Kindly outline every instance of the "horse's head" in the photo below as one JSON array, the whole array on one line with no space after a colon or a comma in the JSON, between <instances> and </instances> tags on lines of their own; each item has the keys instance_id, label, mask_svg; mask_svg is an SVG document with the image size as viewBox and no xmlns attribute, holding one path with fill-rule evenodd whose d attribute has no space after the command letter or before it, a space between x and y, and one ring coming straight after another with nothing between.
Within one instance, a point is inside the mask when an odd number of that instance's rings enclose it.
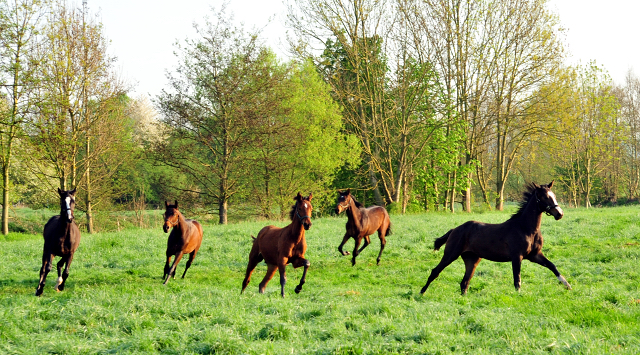
<instances>
[{"instance_id":1,"label":"horse's head","mask_svg":"<svg viewBox=\"0 0 640 355\"><path fill-rule=\"evenodd\" d=\"M309 230L312 224L310 219L312 212L313 208L311 204L312 194L307 197L303 197L299 192L294 199L296 202L291 213L291 217L293 221L294 216L301 222L305 230Z\"/></svg>"},{"instance_id":2,"label":"horse's head","mask_svg":"<svg viewBox=\"0 0 640 355\"><path fill-rule=\"evenodd\" d=\"M60 196L61 217L66 216L68 222L72 222L74 218L73 211L75 207L75 199L76 189L64 191L58 188L58 192Z\"/></svg>"},{"instance_id":3,"label":"horse's head","mask_svg":"<svg viewBox=\"0 0 640 355\"><path fill-rule=\"evenodd\" d=\"M339 191L339 193L335 210L336 214L339 214L349 208L350 204L350 199L352 199L352 197L350 193L350 189L345 190L347 191Z\"/></svg>"},{"instance_id":4,"label":"horse's head","mask_svg":"<svg viewBox=\"0 0 640 355\"><path fill-rule=\"evenodd\" d=\"M534 195L537 201L537 205L540 211L553 216L557 221L563 217L563 211L558 205L555 194L551 190L554 182L553 181L547 185L536 186L534 193Z\"/></svg>"},{"instance_id":5,"label":"horse's head","mask_svg":"<svg viewBox=\"0 0 640 355\"><path fill-rule=\"evenodd\" d=\"M176 200L174 205L169 205L165 199L165 206L166 210L163 216L164 219L163 230L166 234L172 228L178 224L178 201Z\"/></svg>"}]
</instances>

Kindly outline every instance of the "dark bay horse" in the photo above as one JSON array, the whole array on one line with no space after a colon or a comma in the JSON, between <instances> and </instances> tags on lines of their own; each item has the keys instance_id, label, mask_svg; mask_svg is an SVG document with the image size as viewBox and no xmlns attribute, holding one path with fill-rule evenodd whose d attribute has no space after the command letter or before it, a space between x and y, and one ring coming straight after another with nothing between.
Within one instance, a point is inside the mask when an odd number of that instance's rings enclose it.
<instances>
[{"instance_id":1,"label":"dark bay horse","mask_svg":"<svg viewBox=\"0 0 640 355\"><path fill-rule=\"evenodd\" d=\"M299 294L306 280L306 276L310 263L304 256L307 246L305 238L305 230L309 229L312 224L310 219L312 211L311 199L312 194L304 198L299 192L294 199L296 201L290 213L292 223L281 229L272 225L262 228L253 242L246 271L246 275L243 281L241 293L245 290L250 281L251 274L259 262L263 260L267 263L268 267L267 273L259 285L259 292L264 293L267 284L278 269L280 276L281 294L284 298L284 288L286 283L285 266L290 263L296 268L303 266L304 270L299 284L294 291Z\"/></svg>"},{"instance_id":2,"label":"dark bay horse","mask_svg":"<svg viewBox=\"0 0 640 355\"><path fill-rule=\"evenodd\" d=\"M69 269L75 252L79 245L81 236L80 231L74 220L73 212L75 207L75 199L76 189L68 191L63 191L58 187L58 191L60 198L60 206L61 210L60 215L51 217L44 227L43 235L44 239L44 244L39 283L35 295L40 296L43 292L47 275L51 271L54 257L59 255L61 259L57 264L58 278L55 287L56 291L63 291L69 274ZM62 271L63 265L65 266L63 273Z\"/></svg>"},{"instance_id":3,"label":"dark bay horse","mask_svg":"<svg viewBox=\"0 0 640 355\"><path fill-rule=\"evenodd\" d=\"M190 255L186 265L182 279L191 265L201 245L203 234L202 226L196 221L191 219L186 219L178 209L178 201L175 201L175 205L169 205L165 200L165 208L163 229L166 234L171 228L171 232L168 238L166 254L166 263L164 269L164 285L166 285L170 277L175 278L175 274L177 265L185 253ZM170 267L171 257L176 255L173 263Z\"/></svg>"},{"instance_id":4,"label":"dark bay horse","mask_svg":"<svg viewBox=\"0 0 640 355\"><path fill-rule=\"evenodd\" d=\"M389 215L385 208L380 206L374 206L367 208L355 200L349 189L344 192L339 192L338 200L335 210L338 215L345 210L348 218L346 226L346 232L341 243L338 248L339 252L344 256L350 253L342 250L345 243L351 238L355 239L355 244L351 261L353 266L356 262L356 258L370 243L370 235L377 231L381 244L380 251L376 261L378 265L386 243L385 237L391 234L391 224ZM365 242L362 248L358 249L364 237Z\"/></svg>"},{"instance_id":5,"label":"dark bay horse","mask_svg":"<svg viewBox=\"0 0 640 355\"><path fill-rule=\"evenodd\" d=\"M437 250L446 243L444 254L440 262L432 271L425 286L421 289L421 293L425 292L432 281L437 278L441 271L461 255L467 269L460 285L462 294L466 294L471 279L477 266L482 258L497 262L511 262L515 287L518 291L521 285L520 274L522 260L526 259L550 269L558 279L567 289L571 289L570 285L558 271L554 264L545 257L542 252L543 240L540 229L542 213L546 213L553 216L557 221L563 217L563 211L558 205L555 195L551 190L553 181L549 184L540 186L532 183L527 186L518 210L509 220L500 224L489 224L473 221L469 221L449 231L443 236L435 240L434 249Z\"/></svg>"}]
</instances>

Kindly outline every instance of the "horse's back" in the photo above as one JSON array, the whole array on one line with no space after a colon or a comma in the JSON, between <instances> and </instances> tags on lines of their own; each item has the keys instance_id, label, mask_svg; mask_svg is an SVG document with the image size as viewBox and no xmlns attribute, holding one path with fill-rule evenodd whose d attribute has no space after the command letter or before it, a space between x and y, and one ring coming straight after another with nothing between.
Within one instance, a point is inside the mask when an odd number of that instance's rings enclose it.
<instances>
[{"instance_id":1,"label":"horse's back","mask_svg":"<svg viewBox=\"0 0 640 355\"><path fill-rule=\"evenodd\" d=\"M387 211L384 207L380 206L372 206L365 209L363 216L367 219L366 226L366 234L369 235L383 228L388 229L390 224L390 220L389 215ZM386 230L383 232L386 233Z\"/></svg>"},{"instance_id":2,"label":"horse's back","mask_svg":"<svg viewBox=\"0 0 640 355\"><path fill-rule=\"evenodd\" d=\"M493 224L475 221L468 221L453 229L449 238L447 244L457 245L462 248L461 252L471 252L482 258L488 259L488 260L501 262L510 260L507 241L505 237L504 224Z\"/></svg>"}]
</instances>

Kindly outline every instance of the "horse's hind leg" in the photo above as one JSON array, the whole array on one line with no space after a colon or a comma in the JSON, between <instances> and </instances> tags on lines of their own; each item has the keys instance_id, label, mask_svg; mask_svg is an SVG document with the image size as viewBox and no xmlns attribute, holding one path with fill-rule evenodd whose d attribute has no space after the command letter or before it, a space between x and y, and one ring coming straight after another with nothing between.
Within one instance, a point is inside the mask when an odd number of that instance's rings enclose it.
<instances>
[{"instance_id":1,"label":"horse's hind leg","mask_svg":"<svg viewBox=\"0 0 640 355\"><path fill-rule=\"evenodd\" d=\"M68 255L70 256L64 257L59 261L57 265L58 271L58 276L59 276L57 281L56 288L57 291L62 291L64 290L66 281L69 275L69 271L70 265L73 259L73 254ZM64 270L61 275L61 272L60 274L61 269L61 265L65 264Z\"/></svg>"},{"instance_id":2,"label":"horse's hind leg","mask_svg":"<svg viewBox=\"0 0 640 355\"><path fill-rule=\"evenodd\" d=\"M563 276L559 272L554 264L549 260L541 252L527 259L545 267L552 271L559 281L563 283L568 290L572 290L571 286Z\"/></svg>"},{"instance_id":3,"label":"horse's hind leg","mask_svg":"<svg viewBox=\"0 0 640 355\"><path fill-rule=\"evenodd\" d=\"M197 253L197 250L194 250L193 252L189 254L189 258L186 264L186 266L183 274L182 276L183 280L185 276L187 271L191 265Z\"/></svg>"},{"instance_id":4,"label":"horse's hind leg","mask_svg":"<svg viewBox=\"0 0 640 355\"><path fill-rule=\"evenodd\" d=\"M299 285L297 285L295 289L295 293L299 293L302 289L302 287L306 281L306 277L307 271L310 265L310 263L307 259L301 258L297 258L292 264L294 268L299 268L297 267L303 266L304 268L302 277L301 277Z\"/></svg>"},{"instance_id":5,"label":"horse's hind leg","mask_svg":"<svg viewBox=\"0 0 640 355\"><path fill-rule=\"evenodd\" d=\"M45 285L47 274L51 271L53 262L54 255L51 253L43 252L42 262L42 266L40 271L40 275L39 282L35 295L39 296L43 293L43 289Z\"/></svg>"},{"instance_id":6,"label":"horse's hind leg","mask_svg":"<svg viewBox=\"0 0 640 355\"><path fill-rule=\"evenodd\" d=\"M242 284L241 294L245 289L250 281L251 275L255 268L263 259L263 257L259 250L259 247L256 241L254 239L254 243L250 252L249 257L249 261L247 267L245 277Z\"/></svg>"},{"instance_id":7,"label":"horse's hind leg","mask_svg":"<svg viewBox=\"0 0 640 355\"><path fill-rule=\"evenodd\" d=\"M267 284L273 277L278 268L278 266L269 264L268 267L267 272L265 276L259 285L259 293L264 294L265 292L266 286Z\"/></svg>"},{"instance_id":8,"label":"horse's hind leg","mask_svg":"<svg viewBox=\"0 0 640 355\"><path fill-rule=\"evenodd\" d=\"M386 230L384 233L380 230L379 229L378 233L381 244L380 250L379 254L377 258L377 264L378 266L381 259L381 256L386 244L385 234L388 232Z\"/></svg>"},{"instance_id":9,"label":"horse's hind leg","mask_svg":"<svg viewBox=\"0 0 640 355\"><path fill-rule=\"evenodd\" d=\"M440 262L432 271L425 286L421 290L421 295L425 292L432 281L436 279L439 276L440 272L454 261L461 255L462 247L463 247L459 241L457 244L448 244L445 248L444 254Z\"/></svg>"},{"instance_id":10,"label":"horse's hind leg","mask_svg":"<svg viewBox=\"0 0 640 355\"><path fill-rule=\"evenodd\" d=\"M470 280L473 276L477 266L481 260L478 256L472 253L463 253L462 258L465 264L465 270L466 268L465 274L462 280L460 285L461 289L461 293L462 295L466 294L468 289Z\"/></svg>"},{"instance_id":11,"label":"horse's hind leg","mask_svg":"<svg viewBox=\"0 0 640 355\"><path fill-rule=\"evenodd\" d=\"M285 269L288 262L288 258L284 257L283 257L279 259L278 264L278 268L280 276L281 291L281 295L284 299L285 293L284 295L284 290L286 283L286 269Z\"/></svg>"}]
</instances>

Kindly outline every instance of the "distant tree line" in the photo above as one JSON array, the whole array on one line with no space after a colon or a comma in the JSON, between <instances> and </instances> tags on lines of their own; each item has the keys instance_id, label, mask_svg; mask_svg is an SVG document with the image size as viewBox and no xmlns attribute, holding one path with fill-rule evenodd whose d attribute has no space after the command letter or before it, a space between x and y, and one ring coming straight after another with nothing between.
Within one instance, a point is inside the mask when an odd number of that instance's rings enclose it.
<instances>
[{"instance_id":1,"label":"distant tree line","mask_svg":"<svg viewBox=\"0 0 640 355\"><path fill-rule=\"evenodd\" d=\"M566 65L559 21L544 0L293 0L286 20L294 35L290 40L293 60L280 60L264 43L258 30L247 30L232 23L224 5L196 27L197 35L176 44L177 67L167 70L167 85L156 98L130 98L131 86L116 74L103 27L95 16L62 0L0 0L0 164L3 197L2 232L9 232L10 209L14 204L57 209L55 189L79 189L78 208L86 217L84 228L93 232L95 212L126 209L138 213L177 198L194 213L216 215L219 223L242 218L284 218L296 192L313 192L317 214L330 213L337 189L351 188L362 203L385 205L394 213L446 210L503 209L505 199L517 199L524 181L557 182L559 199L571 207L636 201L640 192L640 79L630 72L624 83L615 85L604 69L592 63L574 68Z\"/></svg>"}]
</instances>

